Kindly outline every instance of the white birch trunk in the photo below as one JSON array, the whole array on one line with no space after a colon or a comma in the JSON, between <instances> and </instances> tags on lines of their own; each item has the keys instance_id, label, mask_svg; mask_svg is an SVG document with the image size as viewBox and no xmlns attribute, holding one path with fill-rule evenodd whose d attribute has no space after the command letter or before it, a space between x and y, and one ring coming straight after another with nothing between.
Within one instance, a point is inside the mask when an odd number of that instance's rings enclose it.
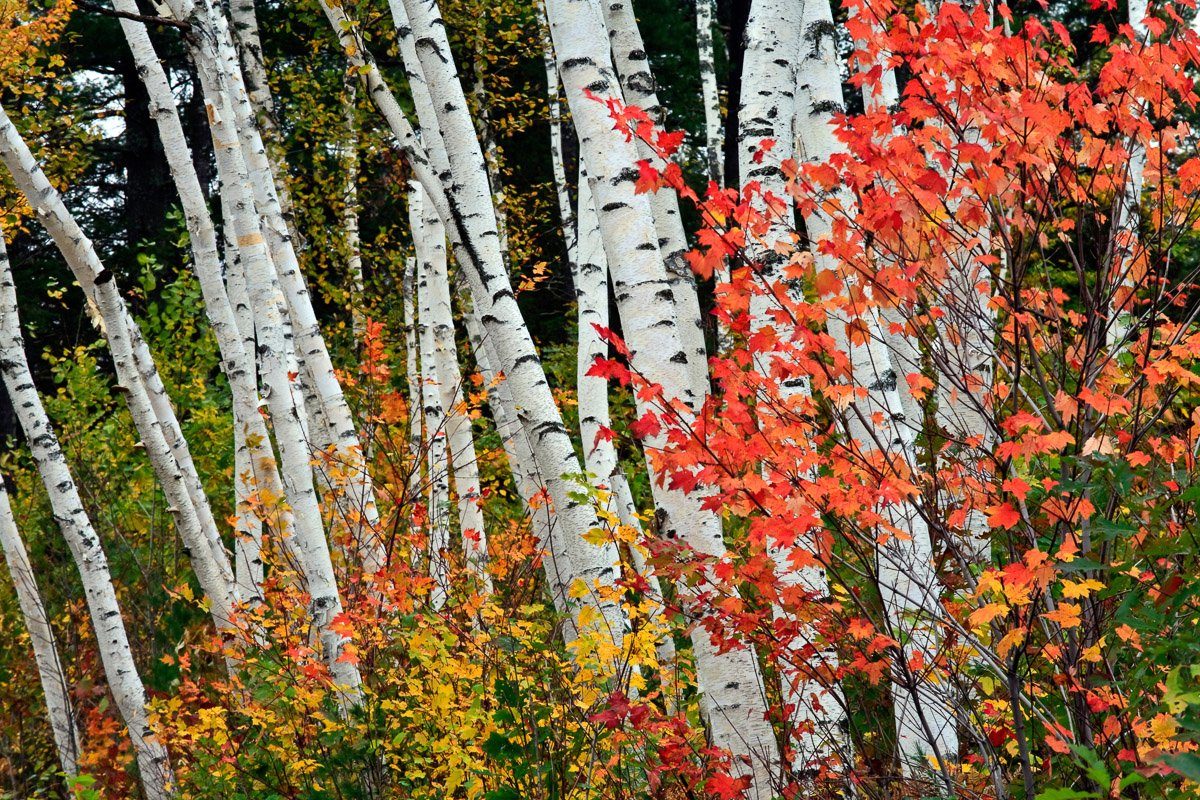
<instances>
[{"instance_id":1,"label":"white birch trunk","mask_svg":"<svg viewBox=\"0 0 1200 800\"><path fill-rule=\"evenodd\" d=\"M423 203L424 228L437 238L440 257L432 259L428 276L432 316L430 320L434 336L436 367L442 407L445 414L445 428L457 502L459 526L463 555L467 566L475 576L483 593L490 594L492 589L488 566L487 534L485 529L480 479L471 419L465 403L463 378L459 367L449 283L444 247L445 233L440 220L428 203Z\"/></svg>"},{"instance_id":2,"label":"white birch trunk","mask_svg":"<svg viewBox=\"0 0 1200 800\"><path fill-rule=\"evenodd\" d=\"M406 377L409 410L408 433L410 455L412 459L412 466L408 481L408 496L412 501L418 496L422 482L423 418L421 395L422 384L419 363L419 340L416 311L416 257L407 257L402 281L404 329L406 352Z\"/></svg>"},{"instance_id":3,"label":"white birch trunk","mask_svg":"<svg viewBox=\"0 0 1200 800\"><path fill-rule=\"evenodd\" d=\"M425 214L423 192L419 184L413 184L409 194L409 217L417 255L418 334L420 345L421 377L421 399L425 431L423 444L427 452L428 466L427 512L428 518L426 544L428 555L428 569L433 582L430 605L438 611L445 605L450 590L447 557L450 535L450 496L446 414L442 402L441 377L438 370L434 324L433 298L430 282L439 262L444 273L446 256L444 229L434 213Z\"/></svg>"},{"instance_id":4,"label":"white birch trunk","mask_svg":"<svg viewBox=\"0 0 1200 800\"><path fill-rule=\"evenodd\" d=\"M1111 227L1113 241L1109 248L1110 262L1113 273L1108 285L1113 293L1113 304L1109 311L1109 320L1106 339L1113 356L1128 344L1126 340L1133 326L1134 319L1130 295L1136 287L1137 282L1133 274L1135 255L1139 246L1140 207L1147 155L1144 146L1130 138L1127 172L1121 192L1117 195ZM1135 35L1141 43L1149 42L1150 36L1146 21L1149 9L1147 0L1131 0L1128 4L1128 21ZM1136 109L1136 115L1145 115L1144 105Z\"/></svg>"},{"instance_id":5,"label":"white birch trunk","mask_svg":"<svg viewBox=\"0 0 1200 800\"><path fill-rule=\"evenodd\" d=\"M47 714L62 769L69 783L78 775L78 758L81 751L80 739L65 673L59 655L57 641L41 598L30 562L0 475L0 546L10 574L34 654L34 658L47 707ZM7 315L11 283L7 270L0 277L0 313Z\"/></svg>"},{"instance_id":6,"label":"white birch trunk","mask_svg":"<svg viewBox=\"0 0 1200 800\"><path fill-rule=\"evenodd\" d=\"M266 144L281 214L294 242L301 243L294 224L294 212L288 184L284 146L277 122L275 104L271 91L261 45L254 0L234 0L228 3L230 26L239 56L249 102L254 110L257 123Z\"/></svg>"},{"instance_id":7,"label":"white birch trunk","mask_svg":"<svg viewBox=\"0 0 1200 800\"><path fill-rule=\"evenodd\" d=\"M214 528L206 531L189 492L187 480L164 432L164 427L156 413L147 385L157 385L164 402L166 396L151 360L143 359L141 371L134 352L134 342L141 339L113 281L113 273L105 269L92 246L32 156L4 111L0 108L0 156L12 174L17 187L26 195L40 222L54 240L75 277L100 312L118 380L130 412L201 587L210 600L210 610L219 631L231 633L233 609L238 601L229 558Z\"/></svg>"},{"instance_id":8,"label":"white birch trunk","mask_svg":"<svg viewBox=\"0 0 1200 800\"><path fill-rule=\"evenodd\" d=\"M607 378L587 375L597 357L608 358L609 345L596 328L609 328L608 268L594 202L585 172L581 170L579 181L578 256L572 265L578 309L578 330L576 391L582 447L589 477L600 494L601 506L607 514L610 524L616 522L635 531L636 538L630 549L635 569L646 581L650 589L650 598L658 604L657 615L662 613L662 587L644 557L642 539L643 530L629 486L620 466L618 453L612 439L600 435L603 429L611 428ZM660 665L665 667L674 661L675 652L672 638L668 634L655 645Z\"/></svg>"},{"instance_id":9,"label":"white birch trunk","mask_svg":"<svg viewBox=\"0 0 1200 800\"><path fill-rule=\"evenodd\" d=\"M700 309L694 276L685 258L688 246L679 211L678 197L673 189L663 188L649 196L659 252L664 262L675 311L680 342L687 355L691 388L698 402L708 394L709 387L707 355ZM659 127L665 127L667 115L657 96L657 87L630 0L601 0L599 4L607 27L613 60L626 103L642 108ZM636 139L637 157L656 163L656 157L647 143Z\"/></svg>"},{"instance_id":10,"label":"white birch trunk","mask_svg":"<svg viewBox=\"0 0 1200 800\"><path fill-rule=\"evenodd\" d=\"M712 28L715 0L696 0L697 43L706 134L705 143L709 179L721 187L724 181L723 144L723 130L719 96L715 68Z\"/></svg>"},{"instance_id":11,"label":"white birch trunk","mask_svg":"<svg viewBox=\"0 0 1200 800\"><path fill-rule=\"evenodd\" d=\"M239 323L223 281L216 234L178 115L174 95L144 25L124 19L120 21L141 78L150 98L151 110L185 214L193 256L193 267L200 285L206 308L222 357L222 367L230 383L234 404L236 484L242 488L235 543L237 583L246 601L257 597L262 568L260 554L261 525L248 509L245 499L254 484L280 500L283 494L266 426L258 410L260 405L253 357L254 343L252 324ZM244 296L245 288L239 256L234 245L229 267L231 284ZM276 526L290 536L290 512L276 512ZM126 13L137 13L136 5L129 0L114 0L114 9ZM241 312L249 314L248 298ZM242 328L251 329L248 338Z\"/></svg>"},{"instance_id":12,"label":"white birch trunk","mask_svg":"<svg viewBox=\"0 0 1200 800\"><path fill-rule=\"evenodd\" d=\"M150 726L145 693L132 653L100 539L90 522L69 471L65 457L38 396L26 360L6 250L0 246L0 374L30 447L39 475L48 494L53 514L69 547L81 579L105 674L119 713L125 722L137 761L143 789L148 800L166 800L174 796L171 787L174 781L166 750Z\"/></svg>"},{"instance_id":13,"label":"white birch trunk","mask_svg":"<svg viewBox=\"0 0 1200 800\"><path fill-rule=\"evenodd\" d=\"M577 233L575 215L569 194L563 149L562 113L558 70L553 47L549 34L549 23L545 19L544 2L539 7L539 15L545 30L541 32L544 69L547 83L552 169L560 215L560 224L569 264L573 265L577 258Z\"/></svg>"},{"instance_id":14,"label":"white birch trunk","mask_svg":"<svg viewBox=\"0 0 1200 800\"><path fill-rule=\"evenodd\" d=\"M493 367L497 360L483 327L472 307L464 310L464 319L476 364L487 388L487 402L519 495L531 524L531 531L543 558L554 562L546 568L550 596L557 612L565 616L569 610L566 601L566 586L559 582L561 577L574 574L567 552L554 549L551 534L555 521L554 508L540 499L544 482L539 476L536 462L528 435L521 423L506 377ZM574 637L574 628L569 626L566 633L568 640Z\"/></svg>"},{"instance_id":15,"label":"white birch trunk","mask_svg":"<svg viewBox=\"0 0 1200 800\"><path fill-rule=\"evenodd\" d=\"M662 387L666 400L677 399L694 410L703 399L696 393L690 362L693 354L684 349L672 294L648 200L634 191L636 147L615 130L604 105L584 96L585 88L602 97L619 93L595 0L549 0L546 6L561 77L580 142L581 154L599 213L599 221L626 342L632 353L633 367L651 383ZM734 754L737 767L753 778L753 797L771 797L779 759L755 656L749 648L719 654L706 630L700 624L693 627L693 644L705 715L715 743ZM702 508L700 496L667 489L652 474L655 502L662 522L660 535L685 542L700 554L721 558L725 553L720 518ZM663 447L662 435L647 438L647 447ZM639 397L639 414L652 409Z\"/></svg>"},{"instance_id":16,"label":"white birch trunk","mask_svg":"<svg viewBox=\"0 0 1200 800\"><path fill-rule=\"evenodd\" d=\"M259 398L257 364L251 355L256 349L253 315L240 254L234 241L236 237L231 225L232 214L225 191L221 191L223 218L227 221L223 230L225 262L224 284L247 368L247 385L253 389L255 406L248 421L243 423L244 410L234 409L235 493L235 576L243 601L253 604L262 602L261 587L265 566L262 559L264 523L283 540L294 536L294 519L288 506L266 426L257 408L266 404ZM260 519L252 504L252 494L257 491L266 514Z\"/></svg>"},{"instance_id":17,"label":"white birch trunk","mask_svg":"<svg viewBox=\"0 0 1200 800\"><path fill-rule=\"evenodd\" d=\"M350 297L352 320L352 330L356 343L362 342L366 329L365 299L358 212L358 129L356 99L356 84L354 76L347 72L344 82L343 95L343 113L346 129L346 139L344 155L345 186L342 217L347 255L347 270L351 288Z\"/></svg>"},{"instance_id":18,"label":"white birch trunk","mask_svg":"<svg viewBox=\"0 0 1200 800\"><path fill-rule=\"evenodd\" d=\"M310 451L297 406L302 403L289 376L286 355L291 347L284 337L280 291L247 183L249 178L232 124L233 114L224 98L219 76L199 66L208 102L208 113L223 191L229 191L228 207L254 316L260 372L282 463L280 471L283 487L293 514L294 535L283 540L301 573L311 599L309 612L327 664L340 691L343 704L358 704L360 678L356 665L339 659L346 639L330 627L333 619L341 610L341 601L313 482Z\"/></svg>"},{"instance_id":19,"label":"white birch trunk","mask_svg":"<svg viewBox=\"0 0 1200 800\"><path fill-rule=\"evenodd\" d=\"M341 5L321 4L349 60L361 73L370 95L448 230L458 262L467 276L475 306L496 356L496 366L504 372L533 452L539 474L554 505L557 523L552 530L552 549L557 557L543 560L548 573L569 562L572 572L548 577L552 586L570 585L577 578L589 586L611 586L617 577L616 547L599 547L583 541L583 535L598 526L594 511L576 498L581 467L550 390L527 327L523 323L498 244L495 215L482 154L448 50L437 43L446 36L441 25L417 27L429 53L420 64L431 95L439 97L437 126L425 127L426 141L440 163L436 171ZM591 626L598 634L619 643L624 625L619 605L593 592L581 599L598 612ZM440 133L441 147L431 142Z\"/></svg>"}]
</instances>

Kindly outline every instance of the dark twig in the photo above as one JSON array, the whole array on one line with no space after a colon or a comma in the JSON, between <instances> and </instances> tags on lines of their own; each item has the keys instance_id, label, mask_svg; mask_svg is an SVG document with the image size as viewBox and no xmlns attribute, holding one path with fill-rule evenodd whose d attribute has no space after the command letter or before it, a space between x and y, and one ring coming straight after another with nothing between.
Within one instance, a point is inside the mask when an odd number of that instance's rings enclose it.
<instances>
[{"instance_id":1,"label":"dark twig","mask_svg":"<svg viewBox=\"0 0 1200 800\"><path fill-rule=\"evenodd\" d=\"M164 17L123 12L97 5L85 0L78 0L76 4L78 8L107 16L130 20L150 24L163 25L177 28L189 33L192 27L189 23Z\"/></svg>"}]
</instances>

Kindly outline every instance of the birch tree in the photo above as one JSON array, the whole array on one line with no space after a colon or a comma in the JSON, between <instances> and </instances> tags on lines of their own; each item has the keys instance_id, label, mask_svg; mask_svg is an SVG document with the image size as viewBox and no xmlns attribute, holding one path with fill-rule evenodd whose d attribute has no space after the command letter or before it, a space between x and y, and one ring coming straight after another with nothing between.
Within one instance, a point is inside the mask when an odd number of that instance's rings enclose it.
<instances>
[{"instance_id":1,"label":"birch tree","mask_svg":"<svg viewBox=\"0 0 1200 800\"><path fill-rule=\"evenodd\" d=\"M6 249L0 243L0 374L30 449L57 522L79 572L104 671L117 708L124 722L136 757L142 787L148 800L167 800L172 797L173 776L167 752L151 727L144 686L135 664L102 544L88 517L58 441L38 395L25 356L15 294Z\"/></svg>"},{"instance_id":2,"label":"birch tree","mask_svg":"<svg viewBox=\"0 0 1200 800\"><path fill-rule=\"evenodd\" d=\"M548 572L571 562L571 574L548 577L552 586L566 586L579 579L587 587L610 587L616 578L617 554L614 546L595 546L583 540L584 534L599 527L592 508L578 499L577 477L582 471L515 298L499 247L495 212L483 157L441 25L430 22L436 8L418 9L423 15L412 22L414 30L428 35L419 54L421 71L431 96L440 97L431 126L422 122L425 146L419 141L342 6L321 4L351 64L362 76L368 91L446 228L457 260L466 275L475 307L496 355L497 365L505 374L542 479L554 505L557 522L551 544L558 557L544 561ZM593 628L614 642L621 640L624 625L617 605L603 597L606 591L592 591L583 599L599 612ZM415 103L418 113L434 104ZM406 8L411 19L415 9Z\"/></svg>"},{"instance_id":3,"label":"birch tree","mask_svg":"<svg viewBox=\"0 0 1200 800\"><path fill-rule=\"evenodd\" d=\"M946 764L958 755L957 733L946 686L938 686L936 674L907 668L910 663L934 664L939 646L936 626L940 604L940 586L933 569L932 543L927 523L911 501L903 501L890 510L894 523L906 535L886 537L877 552L879 578L885 608L898 640L903 642L904 660L896 659L895 690L897 735L904 769L911 771L928 767L930 755L945 775ZM915 467L912 436L904 422L896 375L881 326L873 310L855 310L851 303L843 303L843 308L862 317L869 333L866 343L854 343L847 329L846 312L834 312L827 324L835 342L850 358L854 383L868 388L866 403L860 408L855 402L846 419L847 435L865 449L879 449L899 453L905 463ZM845 148L834 133L832 115L844 108L832 17L828 2L804 3L801 29L803 33L802 62L796 100L797 138L803 148L804 159L823 164ZM832 235L832 221L827 212L819 209L803 218L819 268L839 270L837 263L821 251L820 242ZM844 189L837 198L842 208L849 209L855 201ZM850 283L854 276L843 276Z\"/></svg>"},{"instance_id":4,"label":"birch tree","mask_svg":"<svg viewBox=\"0 0 1200 800\"><path fill-rule=\"evenodd\" d=\"M437 270L434 262L441 262L443 273L445 260L444 229L435 214L426 214L422 188L417 184L410 189L409 212L417 257L416 285L418 302L417 326L420 351L420 394L424 431L423 444L426 449L428 474L426 543L429 573L433 581L431 604L436 611L444 606L449 594L449 570L446 557L450 542L450 501L447 420L442 401L441 378L439 374L431 282Z\"/></svg>"},{"instance_id":5,"label":"birch tree","mask_svg":"<svg viewBox=\"0 0 1200 800\"><path fill-rule=\"evenodd\" d=\"M53 239L85 293L99 310L118 380L137 431L175 519L176 526L201 585L211 604L211 613L218 629L231 634L233 611L238 601L231 563L217 532L202 523L182 470L168 441L149 391L155 391L169 410L170 405L147 351L139 366L133 347L141 338L114 283L112 272L105 269L87 237L82 232L5 113L0 108L0 159L6 164L18 188L27 196L38 218Z\"/></svg>"},{"instance_id":6,"label":"birch tree","mask_svg":"<svg viewBox=\"0 0 1200 800\"><path fill-rule=\"evenodd\" d=\"M80 738L65 672L59 654L59 646L38 589L33 570L12 510L8 496L0 475L0 551L4 556L30 640L47 710L47 714L62 769L69 783L78 775L78 761L81 751ZM8 305L11 292L11 279L7 271L0 278L0 312L6 315L12 312Z\"/></svg>"},{"instance_id":7,"label":"birch tree","mask_svg":"<svg viewBox=\"0 0 1200 800\"><path fill-rule=\"evenodd\" d=\"M620 94L595 4L589 0L548 0L546 7L561 78L579 139L581 154L599 215L599 223L625 339L632 355L632 366L651 384L661 387L667 401L680 400L685 408L695 409L702 398L696 394L689 364L693 355L685 350L665 264L658 248L653 214L647 198L634 192L636 148L615 131L605 106L586 96L585 89L598 97ZM692 637L703 706L714 742L738 756L753 781L755 796L769 797L779 758L773 734L766 720L766 706L754 654L748 648L720 653L703 627L695 626ZM702 509L700 497L667 488L652 474L655 504L660 513L660 535L686 543L697 552L719 559L726 553L719 517ZM649 436L648 447L662 447L662 440ZM638 412L655 411L641 399Z\"/></svg>"}]
</instances>

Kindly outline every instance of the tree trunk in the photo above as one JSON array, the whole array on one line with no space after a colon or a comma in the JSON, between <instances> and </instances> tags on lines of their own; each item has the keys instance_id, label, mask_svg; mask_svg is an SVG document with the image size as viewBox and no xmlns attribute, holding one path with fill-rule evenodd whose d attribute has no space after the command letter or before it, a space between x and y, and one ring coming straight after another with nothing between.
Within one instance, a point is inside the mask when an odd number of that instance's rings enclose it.
<instances>
[{"instance_id":1,"label":"tree trunk","mask_svg":"<svg viewBox=\"0 0 1200 800\"><path fill-rule=\"evenodd\" d=\"M930 767L926 755L933 756L945 779L946 765L957 758L958 744L948 687L937 684L938 677L907 666L919 659L929 668L935 663L939 648L937 625L941 610L940 585L934 572L932 545L927 523L909 499L887 510L897 528L906 533L906 540L891 536L877 548L878 579L893 638L902 643L902 656L894 660L897 735L903 768L909 773ZM911 429L905 424L897 377L882 327L873 308L861 312L869 333L867 344L852 343L845 320L832 314L827 325L836 345L850 356L853 383L868 388L867 400L853 404L846 414L847 434L865 450L880 449L900 457L913 469L916 465ZM804 3L802 59L797 97L796 132L806 161L825 164L845 149L834 133L833 116L844 108L834 26L828 2ZM818 268L842 271L836 260L820 252L819 242L832 236L832 219L822 207L804 218ZM850 216L856 200L844 189L836 199ZM843 280L851 284L855 277L842 274Z\"/></svg>"},{"instance_id":2,"label":"tree trunk","mask_svg":"<svg viewBox=\"0 0 1200 800\"><path fill-rule=\"evenodd\" d=\"M601 96L619 94L595 0L549 0L546 4L559 70L580 142L581 155L599 214L599 223L626 340L635 369L650 383L661 387L665 400L681 400L685 410L696 409L703 398L695 392L690 362L693 355L684 349L666 269L658 248L649 200L635 192L637 149L614 129L605 106L585 96L585 89ZM704 711L715 743L735 754L738 767L752 777L755 797L769 798L779 759L754 654L749 648L719 654L704 626L696 624L692 636ZM660 535L684 542L700 554L720 559L725 553L720 518L702 508L701 497L666 488L652 472L652 484L661 522ZM646 446L661 449L665 442L661 434L647 438ZM638 393L639 413L655 410ZM693 613L704 615L703 608L692 608Z\"/></svg>"},{"instance_id":3,"label":"tree trunk","mask_svg":"<svg viewBox=\"0 0 1200 800\"><path fill-rule=\"evenodd\" d=\"M694 275L685 257L688 247L680 216L678 198L673 190L665 188L649 195L659 252L664 262L675 310L680 342L687 355L691 388L698 403L707 395L709 387L707 352ZM642 108L660 128L666 125L666 111L657 98L657 87L630 0L604 0L599 2L607 28L613 59L626 103ZM636 142L637 157L654 162L656 157L648 145L639 138Z\"/></svg>"},{"instance_id":4,"label":"tree trunk","mask_svg":"<svg viewBox=\"0 0 1200 800\"><path fill-rule=\"evenodd\" d=\"M91 525L68 468L67 461L38 396L26 360L17 311L16 298L6 251L0 242L0 374L14 406L57 521L78 569L108 684L118 710L127 727L140 772L143 789L148 800L166 800L172 797L173 776L166 750L152 730L146 706L145 690L135 663L99 536ZM5 128L11 124L4 115Z\"/></svg>"},{"instance_id":5,"label":"tree trunk","mask_svg":"<svg viewBox=\"0 0 1200 800\"><path fill-rule=\"evenodd\" d=\"M78 758L81 750L79 733L75 720L70 691L59 655L57 641L42 601L28 556L21 537L0 475L0 550L4 555L34 653L34 658L47 707L48 717L62 769L69 783L78 775ZM7 272L0 279L0 293L11 294ZM8 301L16 298L5 296L0 298L0 313L8 314Z\"/></svg>"},{"instance_id":6,"label":"tree trunk","mask_svg":"<svg viewBox=\"0 0 1200 800\"><path fill-rule=\"evenodd\" d=\"M708 170L708 178L719 186L723 185L723 146L719 96L715 69L712 31L715 0L696 0L697 45L700 71L706 135L705 142Z\"/></svg>"},{"instance_id":7,"label":"tree trunk","mask_svg":"<svg viewBox=\"0 0 1200 800\"><path fill-rule=\"evenodd\" d=\"M428 454L427 529L426 543L430 576L434 579L430 602L435 611L444 606L449 594L449 571L447 562L450 534L450 514L449 465L447 447L447 420L442 401L441 376L438 369L432 291L430 283L437 270L436 262L441 262L441 272L445 272L445 231L435 213L426 213L423 192L419 183L414 183L409 193L409 217L417 254L418 335L420 343L421 377L421 398L425 431L423 444Z\"/></svg>"},{"instance_id":8,"label":"tree trunk","mask_svg":"<svg viewBox=\"0 0 1200 800\"><path fill-rule=\"evenodd\" d=\"M578 578L588 585L611 586L617 575L616 548L592 546L581 538L598 525L592 508L577 499L580 465L545 378L545 374L519 310L499 248L495 215L483 157L449 53L442 24L428 25L432 9L423 14L424 26L414 25L423 43L421 68L430 93L441 100L436 109L438 126L425 128L426 144L448 168L437 173L341 5L321 4L351 63L359 69L374 102L448 230L459 265L464 269L476 309L511 390L536 461L539 479L545 482L558 521L551 538L556 557L543 561L549 572L571 561L572 573L551 577L551 585L569 585ZM613 642L620 641L624 625L620 606L591 592L582 599L596 610L587 626ZM440 135L440 146L431 141Z\"/></svg>"}]
</instances>

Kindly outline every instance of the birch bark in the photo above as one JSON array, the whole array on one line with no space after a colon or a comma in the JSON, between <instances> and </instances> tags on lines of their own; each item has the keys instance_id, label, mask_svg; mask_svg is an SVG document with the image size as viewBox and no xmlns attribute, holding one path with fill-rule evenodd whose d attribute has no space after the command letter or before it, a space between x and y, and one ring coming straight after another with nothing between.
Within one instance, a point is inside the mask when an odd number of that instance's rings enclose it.
<instances>
[{"instance_id":1,"label":"birch bark","mask_svg":"<svg viewBox=\"0 0 1200 800\"><path fill-rule=\"evenodd\" d=\"M678 399L694 411L703 398L695 392L689 353L684 349L673 298L647 199L634 191L636 147L614 130L605 106L585 97L585 89L601 96L620 93L594 0L548 0L546 7L561 76L599 216L599 223L627 345L630 349L634 368L651 383L661 387L667 400ZM720 654L702 625L695 625L692 636L704 711L715 743L733 753L740 768L752 778L754 796L769 797L780 760L773 732L766 718L766 706L755 655L748 648ZM720 558L726 554L719 517L702 509L700 497L665 488L652 473L652 484L661 521L661 536L680 539L701 554ZM649 437L645 444L652 449L664 445L661 436ZM639 414L652 409L639 398Z\"/></svg>"},{"instance_id":2,"label":"birch bark","mask_svg":"<svg viewBox=\"0 0 1200 800\"><path fill-rule=\"evenodd\" d=\"M69 688L59 655L57 642L39 592L32 568L0 475L0 551L4 556L34 653L34 658L47 707L47 714L62 769L69 783L78 775L78 759L80 752L80 738L74 715ZM0 278L0 312L7 317L11 282L6 271Z\"/></svg>"},{"instance_id":3,"label":"birch bark","mask_svg":"<svg viewBox=\"0 0 1200 800\"><path fill-rule=\"evenodd\" d=\"M446 413L442 403L441 376L438 369L432 292L430 282L437 269L435 262L440 262L444 273L446 256L444 228L435 214L425 214L423 191L418 183L410 186L409 201L410 226L413 233L417 259L418 335L420 344L421 378L421 400L425 431L423 444L427 452L428 486L427 495L427 533L428 567L433 583L430 602L435 611L444 606L449 594L449 571L446 557L450 536L450 500Z\"/></svg>"},{"instance_id":4,"label":"birch bark","mask_svg":"<svg viewBox=\"0 0 1200 800\"><path fill-rule=\"evenodd\" d=\"M696 0L697 47L699 60L706 135L705 141L709 180L716 182L718 186L723 186L723 129L714 59L713 35L712 35L714 0Z\"/></svg>"},{"instance_id":5,"label":"birch bark","mask_svg":"<svg viewBox=\"0 0 1200 800\"><path fill-rule=\"evenodd\" d=\"M8 168L19 190L26 195L38 218L57 245L74 276L100 312L118 380L130 412L200 584L211 603L211 613L219 631L232 633L232 615L237 599L230 562L214 528L206 531L192 499L184 474L168 441L147 389L149 384L162 385L149 358L143 361L141 372L134 351L136 323L131 319L112 279L114 274L104 268L92 246L51 185L5 113L0 108L0 158ZM158 392L165 400L165 389ZM148 373L156 380L147 381Z\"/></svg>"},{"instance_id":6,"label":"birch bark","mask_svg":"<svg viewBox=\"0 0 1200 800\"><path fill-rule=\"evenodd\" d=\"M436 366L442 408L445 413L445 430L457 501L459 527L464 558L484 594L490 594L492 589L488 567L487 537L484 523L480 479L471 419L464 401L463 379L459 366L444 245L440 244L440 258L432 258L429 283ZM441 243L445 241L444 227L429 203L423 203L424 228Z\"/></svg>"},{"instance_id":7,"label":"birch bark","mask_svg":"<svg viewBox=\"0 0 1200 800\"><path fill-rule=\"evenodd\" d=\"M576 392L582 448L589 477L600 494L601 506L608 516L636 533L630 548L635 570L646 580L651 600L657 603L656 616L662 613L662 591L660 583L647 563L642 550L642 527L627 480L620 467L618 453L611 439L600 434L611 426L607 379L587 374L597 358L607 358L609 346L597 329L609 327L608 267L594 202L585 172L581 169L579 181L578 246L577 258L572 264L578 310L578 327ZM658 641L656 648L660 666L667 666L674 661L675 652L672 638L668 635Z\"/></svg>"},{"instance_id":8,"label":"birch bark","mask_svg":"<svg viewBox=\"0 0 1200 800\"><path fill-rule=\"evenodd\" d=\"M283 492L266 426L259 412L260 402L253 356L255 344L240 255L235 245L228 247L230 291L226 290L222 277L216 233L190 154L169 82L143 24L122 18L121 25L150 100L151 110L183 208L193 255L193 267L199 282L206 312L221 351L223 369L229 382L234 403L236 480L240 487L241 505L235 550L239 589L247 600L258 597L262 566L260 556L261 524L248 509L246 498L255 486L263 490L265 498L277 498L266 506L276 507L272 515L275 527L285 536L291 536L291 513L277 507ZM124 13L137 13L136 5L129 0L114 0L114 9ZM234 293L239 301L236 312L229 294ZM248 318L239 323L237 312Z\"/></svg>"},{"instance_id":9,"label":"birch bark","mask_svg":"<svg viewBox=\"0 0 1200 800\"><path fill-rule=\"evenodd\" d=\"M67 543L81 579L105 674L118 711L125 722L137 761L143 789L148 800L167 800L175 795L170 787L174 781L167 751L154 734L147 711L145 691L133 657L101 542L90 522L69 471L65 457L38 396L26 360L6 250L0 244L0 374L30 447L39 475L48 494L53 513Z\"/></svg>"},{"instance_id":10,"label":"birch bark","mask_svg":"<svg viewBox=\"0 0 1200 800\"><path fill-rule=\"evenodd\" d=\"M281 312L283 301L247 183L249 179L236 133L232 128L233 113L225 99L220 75L198 65L207 100L209 118L223 191L229 191L228 208L254 314L260 371L282 463L280 473L283 487L293 513L294 535L283 540L301 572L311 599L309 611L326 660L345 704L358 704L360 677L356 665L339 659L346 639L331 627L332 620L341 610L341 601L313 483L310 453L298 406L303 400L294 393L285 358L290 346L285 339Z\"/></svg>"},{"instance_id":11,"label":"birch bark","mask_svg":"<svg viewBox=\"0 0 1200 800\"><path fill-rule=\"evenodd\" d=\"M445 35L442 25L415 27L422 34L430 33L420 65L431 94L439 98L437 127L425 127L427 141L440 131L443 148L428 145L449 168L436 171L366 49L357 30L340 5L321 4L347 56L363 78L370 95L448 230L458 264L464 269L478 313L513 396L538 466L556 513L551 545L559 557L543 561L548 573L569 560L573 569L569 575L548 576L552 586L570 585L577 577L589 586L611 587L616 577L617 560L614 548L597 547L582 540L584 534L598 525L592 508L577 499L580 465L569 436L556 407L531 338L521 316L498 245L495 216L482 155L448 49L439 46ZM593 627L599 635L619 643L624 627L619 605L593 592L581 599L597 611ZM436 67L432 77L427 67Z\"/></svg>"},{"instance_id":12,"label":"birch bark","mask_svg":"<svg viewBox=\"0 0 1200 800\"><path fill-rule=\"evenodd\" d=\"M679 211L678 197L673 190L662 189L649 196L659 253L663 259L674 306L680 342L687 355L691 389L699 403L708 393L707 349L704 340L703 326L694 276L685 258L688 246ZM658 99L656 83L634 13L631 0L603 0L599 3L607 27L613 60L626 103L641 107L659 127L666 127L666 111ZM655 157L649 146L639 139L636 144L638 158L654 161Z\"/></svg>"}]
</instances>

